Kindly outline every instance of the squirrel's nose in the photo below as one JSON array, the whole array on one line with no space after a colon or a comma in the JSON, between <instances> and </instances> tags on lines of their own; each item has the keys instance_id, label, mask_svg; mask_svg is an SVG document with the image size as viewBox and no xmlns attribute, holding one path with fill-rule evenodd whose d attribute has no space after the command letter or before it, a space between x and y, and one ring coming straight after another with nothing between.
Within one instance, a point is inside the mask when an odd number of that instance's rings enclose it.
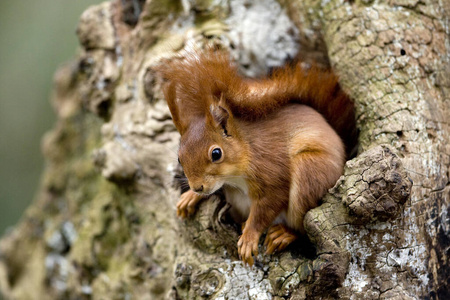
<instances>
[{"instance_id":1,"label":"squirrel's nose","mask_svg":"<svg viewBox=\"0 0 450 300\"><path fill-rule=\"evenodd\" d=\"M195 192L199 193L203 191L204 189L203 185L199 186L201 187L193 188L194 192Z\"/></svg>"}]
</instances>

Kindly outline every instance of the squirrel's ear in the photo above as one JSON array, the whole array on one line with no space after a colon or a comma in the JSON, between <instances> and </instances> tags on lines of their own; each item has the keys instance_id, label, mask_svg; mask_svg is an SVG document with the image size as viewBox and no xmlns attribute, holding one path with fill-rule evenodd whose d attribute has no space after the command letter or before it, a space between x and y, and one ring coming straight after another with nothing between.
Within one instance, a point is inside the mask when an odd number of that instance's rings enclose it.
<instances>
[{"instance_id":1,"label":"squirrel's ear","mask_svg":"<svg viewBox=\"0 0 450 300\"><path fill-rule=\"evenodd\" d=\"M219 105L214 105L214 104L210 106L210 112L213 120L216 125L225 126L226 126L229 117L229 113L227 109Z\"/></svg>"},{"instance_id":2,"label":"squirrel's ear","mask_svg":"<svg viewBox=\"0 0 450 300\"><path fill-rule=\"evenodd\" d=\"M182 122L179 116L179 112L177 104L176 95L176 87L174 83L170 81L168 81L165 85L163 89L163 92L170 111L172 116L172 119L178 131L181 135L185 132L186 128L186 127Z\"/></svg>"},{"instance_id":3,"label":"squirrel's ear","mask_svg":"<svg viewBox=\"0 0 450 300\"><path fill-rule=\"evenodd\" d=\"M227 128L228 122L231 116L230 112L226 106L220 101L219 103L215 102L214 103L210 105L210 120L213 126L217 128L221 128L224 132L225 135L228 135Z\"/></svg>"}]
</instances>

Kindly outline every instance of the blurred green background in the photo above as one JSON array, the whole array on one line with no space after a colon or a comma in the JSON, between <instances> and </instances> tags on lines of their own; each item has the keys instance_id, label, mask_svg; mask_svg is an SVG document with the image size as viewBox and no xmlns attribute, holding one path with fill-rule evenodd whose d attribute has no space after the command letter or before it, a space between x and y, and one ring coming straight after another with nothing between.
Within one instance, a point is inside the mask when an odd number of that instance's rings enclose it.
<instances>
[{"instance_id":1,"label":"blurred green background","mask_svg":"<svg viewBox=\"0 0 450 300\"><path fill-rule=\"evenodd\" d=\"M102 2L98 0L40 0L36 1L14 0L0 0L0 237L7 228L17 223L23 211L31 202L36 193L44 163L40 148L42 135L54 125L55 117L49 102L53 74L61 63L74 57L78 48L78 42L75 32L79 17L88 6Z\"/></svg>"}]
</instances>

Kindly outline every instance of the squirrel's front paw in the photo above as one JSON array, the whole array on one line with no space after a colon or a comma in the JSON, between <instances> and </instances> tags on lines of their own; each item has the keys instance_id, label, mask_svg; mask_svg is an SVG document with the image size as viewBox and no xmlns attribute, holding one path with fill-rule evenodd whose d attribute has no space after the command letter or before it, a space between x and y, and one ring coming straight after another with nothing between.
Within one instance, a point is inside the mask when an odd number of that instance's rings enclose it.
<instances>
[{"instance_id":1,"label":"squirrel's front paw","mask_svg":"<svg viewBox=\"0 0 450 300\"><path fill-rule=\"evenodd\" d=\"M255 231L245 231L244 229L244 231L238 242L238 251L239 255L243 262L248 264L252 266L254 262L253 255L256 257L258 253L258 247L260 235L261 234Z\"/></svg>"},{"instance_id":2,"label":"squirrel's front paw","mask_svg":"<svg viewBox=\"0 0 450 300\"><path fill-rule=\"evenodd\" d=\"M195 212L197 203L203 198L198 194L192 191L193 190L188 190L188 191L182 194L180 198L180 200L177 204L177 216L178 216L184 219L185 218L191 215Z\"/></svg>"}]
</instances>

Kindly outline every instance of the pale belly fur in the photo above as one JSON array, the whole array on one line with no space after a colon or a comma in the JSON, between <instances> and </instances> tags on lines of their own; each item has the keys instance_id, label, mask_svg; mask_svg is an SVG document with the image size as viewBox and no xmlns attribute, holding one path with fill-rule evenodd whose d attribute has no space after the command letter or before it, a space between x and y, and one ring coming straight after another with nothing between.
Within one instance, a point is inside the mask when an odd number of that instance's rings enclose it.
<instances>
[{"instance_id":1,"label":"pale belly fur","mask_svg":"<svg viewBox=\"0 0 450 300\"><path fill-rule=\"evenodd\" d=\"M246 182L244 178L240 177L235 177L237 178L229 179L224 183L223 189L225 194L226 200L231 206L231 214L234 219L239 222L243 222L247 220L250 211L251 201L248 194L248 187ZM281 223L286 224L287 222L286 213L284 210L273 222L273 224L277 224Z\"/></svg>"}]
</instances>

